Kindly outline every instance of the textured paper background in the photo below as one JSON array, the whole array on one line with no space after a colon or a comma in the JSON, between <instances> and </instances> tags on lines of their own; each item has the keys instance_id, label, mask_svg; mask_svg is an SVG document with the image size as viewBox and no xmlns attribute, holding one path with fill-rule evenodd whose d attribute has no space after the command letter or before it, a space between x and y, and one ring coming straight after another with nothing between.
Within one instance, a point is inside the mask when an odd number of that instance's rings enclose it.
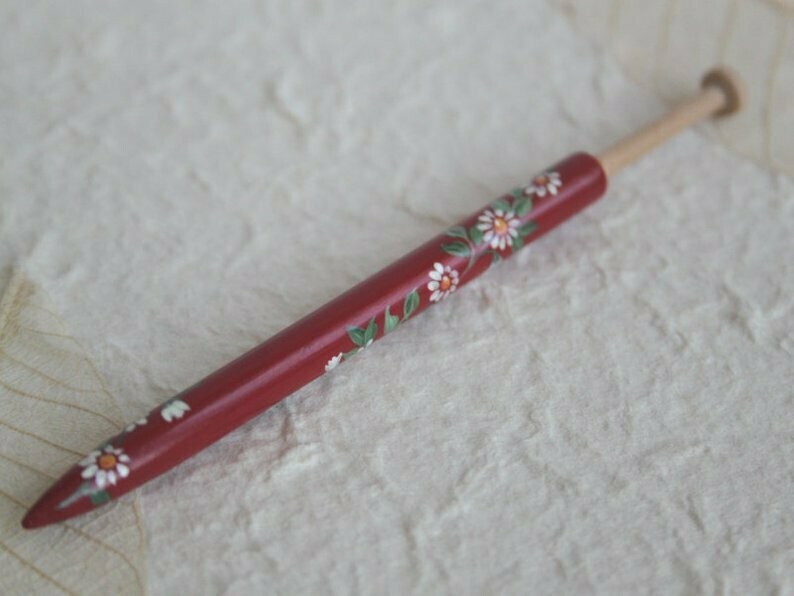
<instances>
[{"instance_id":1,"label":"textured paper background","mask_svg":"<svg viewBox=\"0 0 794 596\"><path fill-rule=\"evenodd\" d=\"M543 593L789 593L794 590L792 325L794 182L718 144L701 131L691 131L614 179L608 198L348 365L307 388L143 491L150 593ZM21 265L51 296L131 419L257 343L481 204L575 149L600 149L664 109L654 91L633 84L610 53L587 41L563 14L544 2L317 2L156 3L2 2L0 49L0 197L0 266Z\"/></svg>"}]
</instances>

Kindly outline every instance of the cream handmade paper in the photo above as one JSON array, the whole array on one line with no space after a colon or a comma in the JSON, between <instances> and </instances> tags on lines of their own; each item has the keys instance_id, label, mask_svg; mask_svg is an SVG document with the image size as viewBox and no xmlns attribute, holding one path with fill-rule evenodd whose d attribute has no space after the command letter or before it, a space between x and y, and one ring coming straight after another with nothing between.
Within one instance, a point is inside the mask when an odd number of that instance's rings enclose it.
<instances>
[{"instance_id":1,"label":"cream handmade paper","mask_svg":"<svg viewBox=\"0 0 794 596\"><path fill-rule=\"evenodd\" d=\"M785 172L791 125L776 118L767 138L760 120L768 87L786 89L790 16L773 2L724 1L737 33L722 42L731 53L698 54L687 44L714 34L685 35L701 2L670 2L667 53L689 70L688 55L735 64L750 81L752 122L744 123L749 149L739 150L740 132L724 144L701 127L685 133L614 178L605 199L339 368L141 490L151 594L519 594L534 593L785 594L794 590L794 444L791 439L794 374L794 184ZM127 423L571 151L598 151L664 111L666 101L697 87L699 68L677 74L640 65L652 84L628 76L628 58L654 56L665 19L632 22L631 11L660 12L655 1L575 2L578 18L545 1L196 1L101 3L88 0L0 0L0 265L23 264L88 351L123 411L107 417ZM73 449L84 453L114 428L88 415L77 429L93 439ZM584 34L581 25L611 22L620 54ZM132 525L99 512L103 540ZM68 529L55 529L49 550L69 556ZM108 568L134 588L134 574L121 562ZM21 572L11 556L0 559L0 576ZM95 410L101 396L63 396ZM769 118L786 108L776 90ZM62 454L55 475L79 456ZM775 162L761 159L768 138ZM100 586L105 571L84 574Z\"/></svg>"}]
</instances>

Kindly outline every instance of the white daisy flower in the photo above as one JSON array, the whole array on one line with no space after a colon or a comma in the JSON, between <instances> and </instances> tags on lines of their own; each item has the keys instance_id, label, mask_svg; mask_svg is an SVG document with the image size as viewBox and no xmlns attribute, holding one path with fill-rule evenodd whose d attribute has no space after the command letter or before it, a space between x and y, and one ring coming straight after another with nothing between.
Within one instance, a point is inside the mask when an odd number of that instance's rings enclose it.
<instances>
[{"instance_id":1,"label":"white daisy flower","mask_svg":"<svg viewBox=\"0 0 794 596\"><path fill-rule=\"evenodd\" d=\"M131 423L127 426L125 427L125 431L128 432L132 431L135 428L139 426L145 425L147 423L147 419L148 418L144 417Z\"/></svg>"},{"instance_id":2,"label":"white daisy flower","mask_svg":"<svg viewBox=\"0 0 794 596\"><path fill-rule=\"evenodd\" d=\"M129 456L125 454L121 448L115 448L111 445L107 445L101 450L96 450L87 455L80 463L83 468L80 476L84 479L89 479L93 478L95 484L98 489L103 489L110 485L115 485L118 478L125 478L129 475L130 470L127 464L130 462Z\"/></svg>"},{"instance_id":3,"label":"white daisy flower","mask_svg":"<svg viewBox=\"0 0 794 596\"><path fill-rule=\"evenodd\" d=\"M337 367L342 361L343 357L343 353L341 352L335 356L330 359L325 366L325 372L329 372Z\"/></svg>"},{"instance_id":4,"label":"white daisy flower","mask_svg":"<svg viewBox=\"0 0 794 596\"><path fill-rule=\"evenodd\" d=\"M179 399L173 399L165 403L160 412L165 421L170 422L174 419L181 418L185 412L191 409L187 403Z\"/></svg>"},{"instance_id":5,"label":"white daisy flower","mask_svg":"<svg viewBox=\"0 0 794 596\"><path fill-rule=\"evenodd\" d=\"M427 286L428 290L432 292L430 299L431 302L438 302L445 298L456 290L459 282L459 276L458 272L449 266L445 266L437 262L433 265L433 269L429 273L430 281Z\"/></svg>"},{"instance_id":6,"label":"white daisy flower","mask_svg":"<svg viewBox=\"0 0 794 596\"><path fill-rule=\"evenodd\" d=\"M555 196L562 184L559 172L546 171L533 178L529 185L523 191L525 195L534 195L540 197L544 197L548 193Z\"/></svg>"},{"instance_id":7,"label":"white daisy flower","mask_svg":"<svg viewBox=\"0 0 794 596\"><path fill-rule=\"evenodd\" d=\"M510 248L513 244L513 239L519 236L517 228L520 226L520 221L513 211L504 211L501 209L487 209L483 214L479 216L477 228L483 232L483 241L490 245L492 249L504 250L506 246Z\"/></svg>"}]
</instances>

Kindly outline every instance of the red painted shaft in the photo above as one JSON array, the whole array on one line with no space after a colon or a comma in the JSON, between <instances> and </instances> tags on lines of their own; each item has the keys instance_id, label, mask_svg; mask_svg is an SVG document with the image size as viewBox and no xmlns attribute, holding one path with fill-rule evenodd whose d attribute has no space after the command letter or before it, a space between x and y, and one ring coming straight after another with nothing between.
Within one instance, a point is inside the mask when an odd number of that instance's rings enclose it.
<instances>
[{"instance_id":1,"label":"red painted shaft","mask_svg":"<svg viewBox=\"0 0 794 596\"><path fill-rule=\"evenodd\" d=\"M90 510L137 487L172 468L312 380L354 357L356 353L432 304L443 301L497 261L544 234L603 195L607 179L596 158L580 152L551 167L528 185L500 198L320 308L149 413L147 417L105 443L61 477L33 506L22 522L26 528L36 527L59 521Z\"/></svg>"}]
</instances>

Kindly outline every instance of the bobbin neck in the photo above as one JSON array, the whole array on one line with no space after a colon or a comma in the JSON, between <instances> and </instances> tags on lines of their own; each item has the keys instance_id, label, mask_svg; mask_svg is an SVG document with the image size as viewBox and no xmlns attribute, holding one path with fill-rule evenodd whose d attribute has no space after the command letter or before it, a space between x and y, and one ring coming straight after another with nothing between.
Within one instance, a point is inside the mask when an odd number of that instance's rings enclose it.
<instances>
[{"instance_id":1,"label":"bobbin neck","mask_svg":"<svg viewBox=\"0 0 794 596\"><path fill-rule=\"evenodd\" d=\"M736 73L726 68L719 68L709 71L703 78L701 92L679 104L662 117L616 143L600 154L598 158L607 176L611 176L685 129L709 118L726 116L739 110L743 103L744 92L741 81Z\"/></svg>"}]
</instances>

